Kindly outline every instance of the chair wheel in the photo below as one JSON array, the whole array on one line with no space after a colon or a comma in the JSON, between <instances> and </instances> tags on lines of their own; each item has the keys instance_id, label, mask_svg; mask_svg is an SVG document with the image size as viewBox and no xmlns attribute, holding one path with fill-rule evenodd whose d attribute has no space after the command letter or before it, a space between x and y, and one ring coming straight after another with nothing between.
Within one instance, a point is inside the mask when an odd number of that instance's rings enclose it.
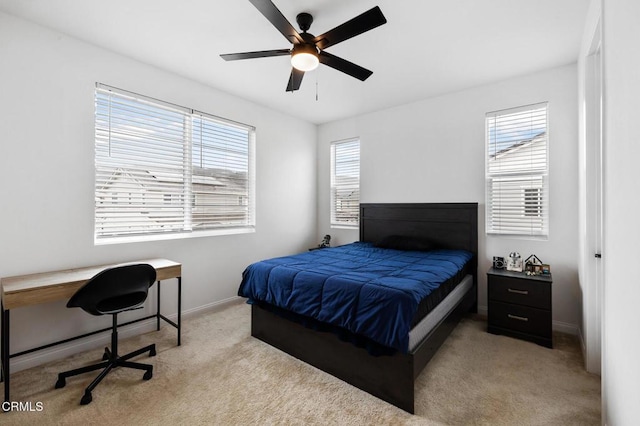
<instances>
[{"instance_id":1,"label":"chair wheel","mask_svg":"<svg viewBox=\"0 0 640 426\"><path fill-rule=\"evenodd\" d=\"M58 389L62 388L66 386L66 379L63 377L59 377L55 385L55 388Z\"/></svg>"},{"instance_id":2,"label":"chair wheel","mask_svg":"<svg viewBox=\"0 0 640 426\"><path fill-rule=\"evenodd\" d=\"M102 359L104 361L109 360L110 356L110 352L108 348L105 348L105 350L103 354Z\"/></svg>"},{"instance_id":3,"label":"chair wheel","mask_svg":"<svg viewBox=\"0 0 640 426\"><path fill-rule=\"evenodd\" d=\"M151 379L153 375L151 370L150 370L146 372L143 377L143 380L149 380Z\"/></svg>"},{"instance_id":4,"label":"chair wheel","mask_svg":"<svg viewBox=\"0 0 640 426\"><path fill-rule=\"evenodd\" d=\"M80 403L81 405L85 405L89 404L92 400L92 394L89 392L85 392L85 393L81 399Z\"/></svg>"},{"instance_id":5,"label":"chair wheel","mask_svg":"<svg viewBox=\"0 0 640 426\"><path fill-rule=\"evenodd\" d=\"M156 352L155 345L149 352L149 357L151 357L156 356Z\"/></svg>"}]
</instances>

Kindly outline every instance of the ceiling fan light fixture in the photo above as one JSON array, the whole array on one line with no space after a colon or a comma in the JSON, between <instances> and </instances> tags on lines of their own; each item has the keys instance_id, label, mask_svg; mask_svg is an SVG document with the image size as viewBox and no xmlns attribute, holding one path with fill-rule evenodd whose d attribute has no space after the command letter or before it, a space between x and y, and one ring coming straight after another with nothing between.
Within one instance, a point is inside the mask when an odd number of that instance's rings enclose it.
<instances>
[{"instance_id":1,"label":"ceiling fan light fixture","mask_svg":"<svg viewBox=\"0 0 640 426\"><path fill-rule=\"evenodd\" d=\"M293 67L299 70L304 72L311 71L317 68L319 64L319 60L317 51L315 46L304 44L294 46L291 58L291 63Z\"/></svg>"}]
</instances>

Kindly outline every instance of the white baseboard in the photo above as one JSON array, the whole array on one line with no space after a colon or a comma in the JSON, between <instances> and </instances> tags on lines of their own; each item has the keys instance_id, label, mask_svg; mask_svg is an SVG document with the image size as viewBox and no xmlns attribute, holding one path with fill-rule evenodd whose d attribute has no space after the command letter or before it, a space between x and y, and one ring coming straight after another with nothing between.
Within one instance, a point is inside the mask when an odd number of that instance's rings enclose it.
<instances>
[{"instance_id":1,"label":"white baseboard","mask_svg":"<svg viewBox=\"0 0 640 426\"><path fill-rule=\"evenodd\" d=\"M488 306L481 306L479 305L477 309L478 312L477 313L482 316L486 318L488 315Z\"/></svg>"},{"instance_id":2,"label":"white baseboard","mask_svg":"<svg viewBox=\"0 0 640 426\"><path fill-rule=\"evenodd\" d=\"M105 346L109 346L111 342L110 332L106 331L103 334L91 336L35 352L11 359L10 370L13 373L49 362L68 357L77 353ZM182 312L182 319L196 316L203 313L215 311L244 300L237 296L193 308ZM118 330L119 340L150 332L156 330L156 319L152 318L147 320L124 327ZM175 322L177 321L177 313L164 316Z\"/></svg>"},{"instance_id":3,"label":"white baseboard","mask_svg":"<svg viewBox=\"0 0 640 426\"><path fill-rule=\"evenodd\" d=\"M587 352L586 347L586 343L583 335L582 328L578 327L578 336L582 354L585 365L586 367Z\"/></svg>"},{"instance_id":4,"label":"white baseboard","mask_svg":"<svg viewBox=\"0 0 640 426\"><path fill-rule=\"evenodd\" d=\"M242 298L238 296L234 296L220 301L214 302L184 311L182 313L182 317L187 318L199 315L208 312L213 312L234 304L243 302L247 299ZM177 315L174 315L177 319Z\"/></svg>"},{"instance_id":5,"label":"white baseboard","mask_svg":"<svg viewBox=\"0 0 640 426\"><path fill-rule=\"evenodd\" d=\"M575 324L568 323L554 320L552 323L552 329L559 332L572 335L577 335L579 334L578 330L579 330L578 326Z\"/></svg>"}]
</instances>

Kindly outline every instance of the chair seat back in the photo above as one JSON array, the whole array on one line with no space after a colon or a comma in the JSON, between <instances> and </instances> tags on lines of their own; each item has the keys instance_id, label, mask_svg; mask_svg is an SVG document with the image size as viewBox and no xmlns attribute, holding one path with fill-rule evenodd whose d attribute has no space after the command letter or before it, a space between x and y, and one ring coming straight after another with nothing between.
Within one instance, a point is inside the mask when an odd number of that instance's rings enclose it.
<instances>
[{"instance_id":1,"label":"chair seat back","mask_svg":"<svg viewBox=\"0 0 640 426\"><path fill-rule=\"evenodd\" d=\"M146 301L149 288L156 281L156 270L149 264L133 264L108 268L96 275L75 292L67 304L67 307L79 307L88 313L94 315L114 314L139 307Z\"/></svg>"}]
</instances>

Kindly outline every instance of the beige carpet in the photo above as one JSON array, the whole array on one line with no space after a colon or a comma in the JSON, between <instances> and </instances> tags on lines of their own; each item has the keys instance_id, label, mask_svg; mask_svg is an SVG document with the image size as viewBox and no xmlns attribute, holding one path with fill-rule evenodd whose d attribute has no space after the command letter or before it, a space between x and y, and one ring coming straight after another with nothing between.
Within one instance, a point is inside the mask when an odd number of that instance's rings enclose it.
<instances>
[{"instance_id":1,"label":"beige carpet","mask_svg":"<svg viewBox=\"0 0 640 426\"><path fill-rule=\"evenodd\" d=\"M570 336L556 335L553 351L531 343L485 333L486 322L470 318L463 320L422 373L416 384L416 415L411 415L250 337L250 308L244 304L235 304L217 311L183 321L183 346L175 347L175 332L171 327L124 341L121 346L121 354L155 341L158 347L158 355L152 359L141 355L138 360L154 364L154 377L149 381L142 381L142 373L121 368L109 375L93 392L93 402L86 406L78 405L84 388L94 378L94 372L68 380L65 389L53 389L58 372L99 361L102 350L95 350L12 375L12 400L42 402L42 412L18 412L0 413L0 425L50 424L73 425L98 424L135 425L213 424L218 425L288 424L301 425L314 424L545 425L600 425L600 378L584 371L577 341Z\"/></svg>"}]
</instances>

